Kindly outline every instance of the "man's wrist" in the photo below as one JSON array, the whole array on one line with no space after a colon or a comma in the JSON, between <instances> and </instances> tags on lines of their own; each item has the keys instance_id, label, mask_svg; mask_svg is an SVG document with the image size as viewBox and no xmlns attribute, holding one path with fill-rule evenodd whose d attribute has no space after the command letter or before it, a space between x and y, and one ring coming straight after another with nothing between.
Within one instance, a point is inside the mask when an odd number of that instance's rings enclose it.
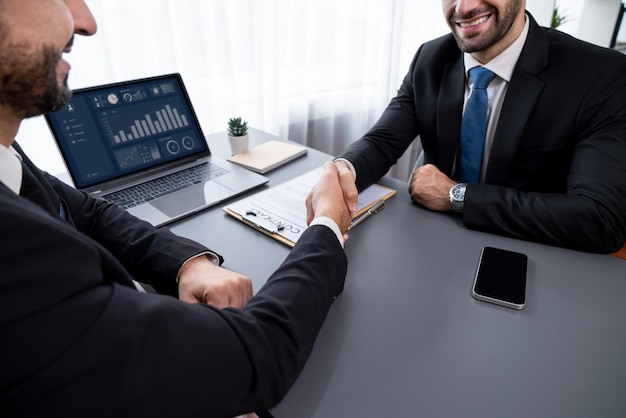
<instances>
[{"instance_id":1,"label":"man's wrist","mask_svg":"<svg viewBox=\"0 0 626 418\"><path fill-rule=\"evenodd\" d=\"M337 166L340 172L343 167L345 167L350 170L354 177L356 183L356 171L353 164L348 160L344 158L337 158L332 161L337 165Z\"/></svg>"},{"instance_id":2,"label":"man's wrist","mask_svg":"<svg viewBox=\"0 0 626 418\"><path fill-rule=\"evenodd\" d=\"M318 225L322 225L327 227L331 229L335 234L338 240L342 247L344 246L344 242L343 235L338 225L332 218L324 216L320 216L313 219L313 220L309 226Z\"/></svg>"},{"instance_id":3,"label":"man's wrist","mask_svg":"<svg viewBox=\"0 0 626 418\"><path fill-rule=\"evenodd\" d=\"M214 264L218 266L220 265L220 261L218 255L210 251L206 251L195 255L185 260L179 269L176 279L176 283L178 283L180 276L184 269L188 264L188 263L201 257L205 258Z\"/></svg>"},{"instance_id":4,"label":"man's wrist","mask_svg":"<svg viewBox=\"0 0 626 418\"><path fill-rule=\"evenodd\" d=\"M463 213L465 196L467 185L466 183L458 183L452 187L449 191L449 199L452 209L456 213Z\"/></svg>"}]
</instances>

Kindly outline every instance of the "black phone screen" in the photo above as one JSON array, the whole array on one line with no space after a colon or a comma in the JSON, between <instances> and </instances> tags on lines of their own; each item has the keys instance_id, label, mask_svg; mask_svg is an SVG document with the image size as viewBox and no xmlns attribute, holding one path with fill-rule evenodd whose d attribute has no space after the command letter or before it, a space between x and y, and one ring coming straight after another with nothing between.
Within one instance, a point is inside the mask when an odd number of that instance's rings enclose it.
<instances>
[{"instance_id":1,"label":"black phone screen","mask_svg":"<svg viewBox=\"0 0 626 418\"><path fill-rule=\"evenodd\" d=\"M473 292L473 296L481 300L505 306L516 309L522 309L525 303L526 283L527 263L528 257L524 254L491 247L485 247L482 252L475 280Z\"/></svg>"}]
</instances>

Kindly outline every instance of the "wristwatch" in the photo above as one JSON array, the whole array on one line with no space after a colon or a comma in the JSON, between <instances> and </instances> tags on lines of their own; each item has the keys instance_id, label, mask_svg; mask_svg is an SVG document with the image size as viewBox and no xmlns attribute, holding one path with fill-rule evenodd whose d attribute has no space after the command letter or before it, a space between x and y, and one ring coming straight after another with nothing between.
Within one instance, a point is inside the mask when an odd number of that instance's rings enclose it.
<instances>
[{"instance_id":1,"label":"wristwatch","mask_svg":"<svg viewBox=\"0 0 626 418\"><path fill-rule=\"evenodd\" d=\"M462 213L464 205L464 199L467 183L458 183L449 190L449 196L450 202L455 213Z\"/></svg>"}]
</instances>

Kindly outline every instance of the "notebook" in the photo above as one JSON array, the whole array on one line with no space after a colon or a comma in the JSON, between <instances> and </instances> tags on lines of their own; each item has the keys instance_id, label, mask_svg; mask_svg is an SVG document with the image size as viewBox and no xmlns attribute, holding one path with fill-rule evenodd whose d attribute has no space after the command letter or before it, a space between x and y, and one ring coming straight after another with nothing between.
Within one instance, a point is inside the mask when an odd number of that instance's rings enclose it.
<instances>
[{"instance_id":1,"label":"notebook","mask_svg":"<svg viewBox=\"0 0 626 418\"><path fill-rule=\"evenodd\" d=\"M207 144L180 75L169 74L160 76L75 90L70 101L60 110L45 116L76 188L113 203L155 226L161 226L222 202L268 182L267 178L212 155Z\"/></svg>"},{"instance_id":2,"label":"notebook","mask_svg":"<svg viewBox=\"0 0 626 418\"><path fill-rule=\"evenodd\" d=\"M235 163L255 172L263 174L281 166L299 157L306 155L308 150L307 147L276 140L270 140L245 152L237 154L229 158L228 161Z\"/></svg>"}]
</instances>

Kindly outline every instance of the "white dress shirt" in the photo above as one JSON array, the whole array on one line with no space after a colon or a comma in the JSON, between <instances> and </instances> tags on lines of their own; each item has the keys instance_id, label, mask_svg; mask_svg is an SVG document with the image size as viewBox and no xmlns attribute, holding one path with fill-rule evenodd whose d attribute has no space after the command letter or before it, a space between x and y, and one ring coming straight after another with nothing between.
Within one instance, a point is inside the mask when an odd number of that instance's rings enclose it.
<instances>
[{"instance_id":1,"label":"white dress shirt","mask_svg":"<svg viewBox=\"0 0 626 418\"><path fill-rule=\"evenodd\" d=\"M335 221L328 217L322 217L318 217L312 220L310 226L317 225L323 225L331 229L335 234L338 240L342 247L344 246L344 241L343 236L338 225L337 225Z\"/></svg>"},{"instance_id":2,"label":"white dress shirt","mask_svg":"<svg viewBox=\"0 0 626 418\"><path fill-rule=\"evenodd\" d=\"M0 144L0 181L16 194L19 194L21 188L22 178L22 170L21 159L15 150L11 147L8 148Z\"/></svg>"},{"instance_id":3,"label":"white dress shirt","mask_svg":"<svg viewBox=\"0 0 626 418\"><path fill-rule=\"evenodd\" d=\"M506 49L488 63L484 65L479 62L468 53L464 53L464 63L466 78L466 85L464 103L464 108L471 93L472 83L468 73L470 69L481 65L493 72L496 76L492 82L487 87L488 101L488 114L487 129L483 153L483 162L481 168L480 180L483 181L486 173L488 161L499 117L510 80L528 35L529 27L529 20L526 15L525 25L519 37ZM348 160L344 158L338 158L333 161L343 161L347 163L356 180L356 171L352 163Z\"/></svg>"},{"instance_id":4,"label":"white dress shirt","mask_svg":"<svg viewBox=\"0 0 626 418\"><path fill-rule=\"evenodd\" d=\"M466 77L466 83L464 107L471 93L473 82L469 76L469 70L477 66L483 66L497 75L487 88L488 101L487 128L483 153L483 159L481 167L480 182L484 181L490 154L499 118L510 80L528 35L529 25L529 20L526 16L526 21L523 29L519 37L504 51L486 64L482 64L475 59L468 53L464 53L464 62Z\"/></svg>"}]
</instances>

